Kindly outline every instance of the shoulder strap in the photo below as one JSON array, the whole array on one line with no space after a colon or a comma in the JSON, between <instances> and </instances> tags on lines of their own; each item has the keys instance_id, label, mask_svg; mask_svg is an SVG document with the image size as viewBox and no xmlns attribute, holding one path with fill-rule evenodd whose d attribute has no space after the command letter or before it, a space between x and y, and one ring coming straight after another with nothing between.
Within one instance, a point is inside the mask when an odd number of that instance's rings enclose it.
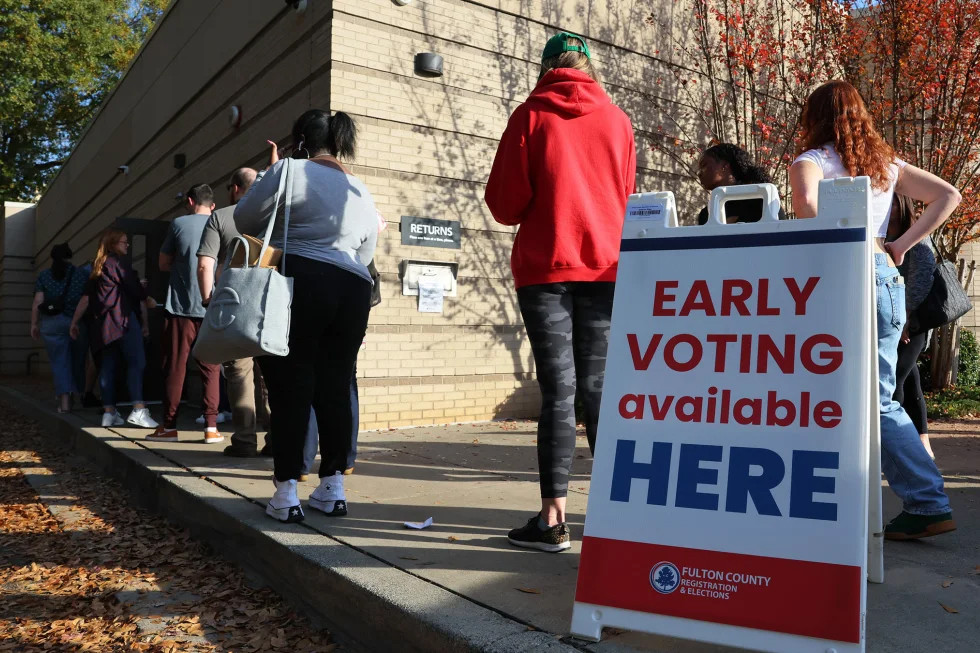
<instances>
[{"instance_id":1,"label":"shoulder strap","mask_svg":"<svg viewBox=\"0 0 980 653\"><path fill-rule=\"evenodd\" d=\"M260 251L258 260L262 261L270 245L270 241L273 231L278 211L279 200L285 189L290 167L290 158L280 159L283 163L278 187L274 197L273 212L266 229L263 239L263 245ZM288 217L288 201L285 212ZM245 265L248 265L248 258L246 253L246 258ZM285 257L285 250L283 255Z\"/></svg>"}]
</instances>

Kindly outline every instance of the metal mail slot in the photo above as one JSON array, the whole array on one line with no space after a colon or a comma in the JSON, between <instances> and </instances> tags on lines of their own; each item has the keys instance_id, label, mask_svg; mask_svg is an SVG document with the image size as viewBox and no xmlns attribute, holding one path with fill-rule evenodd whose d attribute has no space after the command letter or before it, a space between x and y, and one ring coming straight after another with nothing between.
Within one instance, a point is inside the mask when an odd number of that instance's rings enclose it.
<instances>
[{"instance_id":1,"label":"metal mail slot","mask_svg":"<svg viewBox=\"0 0 980 653\"><path fill-rule=\"evenodd\" d=\"M438 280L442 282L444 292L444 296L455 297L457 292L458 263L449 262L411 260L403 260L400 265L400 271L403 285L402 290L404 296L417 296L419 292L418 287L420 279L433 280Z\"/></svg>"}]
</instances>

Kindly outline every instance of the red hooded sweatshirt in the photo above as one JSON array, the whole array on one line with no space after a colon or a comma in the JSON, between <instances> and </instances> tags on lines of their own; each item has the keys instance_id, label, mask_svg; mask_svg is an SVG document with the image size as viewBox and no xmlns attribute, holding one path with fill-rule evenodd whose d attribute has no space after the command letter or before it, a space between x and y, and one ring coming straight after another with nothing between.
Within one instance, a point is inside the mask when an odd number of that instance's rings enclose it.
<instances>
[{"instance_id":1,"label":"red hooded sweatshirt","mask_svg":"<svg viewBox=\"0 0 980 653\"><path fill-rule=\"evenodd\" d=\"M511 265L516 287L574 281L615 282L627 196L635 190L636 155L633 130L629 118L586 73L572 69L553 69L544 75L526 101L515 110L500 141L486 189L485 200L497 223L520 226L513 247Z\"/></svg>"}]
</instances>

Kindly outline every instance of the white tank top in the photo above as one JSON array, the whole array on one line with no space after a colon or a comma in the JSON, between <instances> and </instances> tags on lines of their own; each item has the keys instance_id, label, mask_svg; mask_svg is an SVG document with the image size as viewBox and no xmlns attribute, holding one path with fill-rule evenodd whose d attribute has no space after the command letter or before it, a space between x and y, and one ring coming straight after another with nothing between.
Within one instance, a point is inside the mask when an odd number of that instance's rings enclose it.
<instances>
[{"instance_id":1,"label":"white tank top","mask_svg":"<svg viewBox=\"0 0 980 653\"><path fill-rule=\"evenodd\" d=\"M877 237L886 237L895 186L900 170L908 164L897 157L890 166L891 173L889 185L886 190L872 189L872 229ZM825 179L831 179L850 176L832 143L828 143L821 147L805 151L794 160L794 164L800 161L808 161L818 166L821 170Z\"/></svg>"}]
</instances>

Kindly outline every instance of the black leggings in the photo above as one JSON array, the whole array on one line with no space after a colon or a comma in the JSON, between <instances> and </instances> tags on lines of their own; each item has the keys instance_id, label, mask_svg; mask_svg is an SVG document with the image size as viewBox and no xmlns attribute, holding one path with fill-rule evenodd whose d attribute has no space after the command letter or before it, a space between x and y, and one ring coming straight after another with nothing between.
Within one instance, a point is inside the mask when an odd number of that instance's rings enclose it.
<instances>
[{"instance_id":1,"label":"black leggings","mask_svg":"<svg viewBox=\"0 0 980 653\"><path fill-rule=\"evenodd\" d=\"M517 292L520 308L535 360L537 377L542 397L542 406L538 424L537 447L541 498L558 498L567 496L569 475L575 448L576 426L575 403L576 389L584 407L586 431L590 449L594 451L609 334L614 288L612 282L570 282L521 287Z\"/></svg>"},{"instance_id":2,"label":"black leggings","mask_svg":"<svg viewBox=\"0 0 980 653\"><path fill-rule=\"evenodd\" d=\"M893 399L901 404L911 419L920 434L928 433L927 411L916 361L924 349L926 342L926 333L911 336L910 342L906 344L900 342L898 349L898 357L896 369L896 384Z\"/></svg>"},{"instance_id":3,"label":"black leggings","mask_svg":"<svg viewBox=\"0 0 980 653\"><path fill-rule=\"evenodd\" d=\"M351 397L351 386L357 354L366 331L372 285L370 281L332 264L291 255L287 257L286 269L294 284L289 339L289 353L286 357L264 356L259 360L268 389L273 437L272 444L276 479L282 481L299 478L302 469L304 442L308 427L311 407L315 412L319 430L321 463L319 473L321 477L345 471L352 445L353 415Z\"/></svg>"}]
</instances>

